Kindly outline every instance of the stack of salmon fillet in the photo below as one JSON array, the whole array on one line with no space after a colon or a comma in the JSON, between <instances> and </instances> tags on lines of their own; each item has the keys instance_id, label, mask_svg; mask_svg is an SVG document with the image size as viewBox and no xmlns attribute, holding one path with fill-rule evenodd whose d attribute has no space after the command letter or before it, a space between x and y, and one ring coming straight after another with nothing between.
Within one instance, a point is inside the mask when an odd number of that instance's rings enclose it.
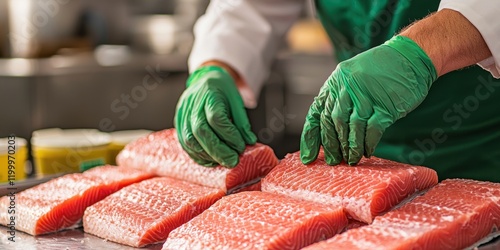
<instances>
[{"instance_id":1,"label":"stack of salmon fillet","mask_svg":"<svg viewBox=\"0 0 500 250\"><path fill-rule=\"evenodd\" d=\"M85 232L122 244L138 247L165 242L162 249L300 249L304 247L308 249L459 249L468 247L500 228L500 184L468 180L448 180L438 183L437 172L428 168L398 163L374 157L362 159L356 168L343 164L334 167L326 165L322 152L316 161L309 165L301 164L298 152L287 155L280 163L270 147L260 144L247 147L236 167L231 170L220 166L209 168L198 165L184 152L178 143L175 130L170 129L151 134L128 145L117 158L119 167L106 166L95 168L83 173L66 175L18 194L16 221L16 229L35 235L44 234L64 229L82 220ZM0 224L8 225L10 216L3 208L8 206L8 197L1 197L0 202ZM253 184L233 194L227 194L249 183Z\"/></svg>"},{"instance_id":2,"label":"stack of salmon fillet","mask_svg":"<svg viewBox=\"0 0 500 250\"><path fill-rule=\"evenodd\" d=\"M336 249L463 249L474 244L500 227L500 184L469 180L449 179L440 183L423 195L418 197L401 207L376 218L371 225L350 230L325 241L309 246L306 250Z\"/></svg>"},{"instance_id":3,"label":"stack of salmon fillet","mask_svg":"<svg viewBox=\"0 0 500 250\"><path fill-rule=\"evenodd\" d=\"M299 153L289 155L262 180L262 193L240 193L221 199L200 215L171 232L162 249L299 249L306 247L305 249L462 249L470 246L489 235L500 227L500 184L468 180L451 179L438 184L436 172L428 168L403 164L377 158L363 159L356 168L343 164L333 167L327 165L321 152L316 162L306 166L300 164ZM301 208L292 202L309 202L307 211L318 214L314 225L297 218L288 220L288 227L278 227L289 214L301 215ZM301 235L302 227L291 225L295 222L307 226L307 234ZM339 208L344 215L329 216L325 213L337 212ZM427 191L422 196L416 195L422 190ZM343 233L339 234L344 228L353 228ZM320 224L326 229L318 229ZM299 218L308 218L305 214ZM329 233L318 233L322 230ZM354 222L348 224L348 219Z\"/></svg>"},{"instance_id":4,"label":"stack of salmon fillet","mask_svg":"<svg viewBox=\"0 0 500 250\"><path fill-rule=\"evenodd\" d=\"M241 186L248 191L260 186L258 180L267 174L272 168L278 164L278 160L271 148L262 144L248 146L242 154L238 165L231 169L220 166L209 168L198 165L185 153L177 139L175 130L171 129L150 134L127 145L117 158L119 167L109 166L97 167L83 173L69 174L42 184L17 194L17 208L15 218L15 228L33 235L45 234L71 227L82 221L85 232L119 243L136 247L140 247L165 241L170 231L188 221L202 212L230 191ZM0 197L0 224L8 226L12 215L8 214L9 197ZM245 187L246 182L254 185Z\"/></svg>"}]
</instances>

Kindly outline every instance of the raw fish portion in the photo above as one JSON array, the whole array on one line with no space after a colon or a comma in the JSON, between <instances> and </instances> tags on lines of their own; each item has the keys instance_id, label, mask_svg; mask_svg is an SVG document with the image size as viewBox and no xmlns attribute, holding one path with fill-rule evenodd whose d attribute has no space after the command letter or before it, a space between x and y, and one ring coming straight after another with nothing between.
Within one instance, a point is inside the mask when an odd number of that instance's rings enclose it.
<instances>
[{"instance_id":1,"label":"raw fish portion","mask_svg":"<svg viewBox=\"0 0 500 250\"><path fill-rule=\"evenodd\" d=\"M8 213L11 200L11 196L5 196L0 198L0 224L10 226L11 220L10 216L15 216L15 229L34 235L46 234L64 229L74 225L80 221L86 208L91 205L103 199L110 194L115 192L128 185L153 177L151 173L125 167L105 166L93 168L85 172L65 175L23 191L15 195L15 210L15 214Z\"/></svg>"},{"instance_id":2,"label":"raw fish portion","mask_svg":"<svg viewBox=\"0 0 500 250\"><path fill-rule=\"evenodd\" d=\"M363 222L358 221L351 219L349 219L348 224L345 229L345 231L346 231L357 228L362 227L367 225L369 225Z\"/></svg>"},{"instance_id":3,"label":"raw fish portion","mask_svg":"<svg viewBox=\"0 0 500 250\"><path fill-rule=\"evenodd\" d=\"M202 166L195 163L183 149L178 141L175 129L168 129L162 131L156 132L135 141L127 145L123 151L118 155L117 160L118 164L122 166L126 166L150 171L160 176L172 177L205 186L219 188L225 191L258 178L266 175L279 161L271 148L265 145L258 143L252 146L247 146L246 150L240 157L240 162L236 167L229 169L221 166L211 167Z\"/></svg>"},{"instance_id":4,"label":"raw fish portion","mask_svg":"<svg viewBox=\"0 0 500 250\"><path fill-rule=\"evenodd\" d=\"M329 166L324 160L323 152L321 152L317 160L309 165L303 165L300 160L300 153L288 154L262 181L262 191L266 192L283 194L294 198L313 201L334 206L343 206L351 218L366 223L371 223L374 217L387 211L416 192L434 186L439 181L435 171L425 167L409 165L374 157L362 159L358 165L352 166L342 163L336 166Z\"/></svg>"},{"instance_id":5,"label":"raw fish portion","mask_svg":"<svg viewBox=\"0 0 500 250\"><path fill-rule=\"evenodd\" d=\"M254 184L252 184L246 187L239 190L237 190L237 192L252 191L261 191L261 183L260 181Z\"/></svg>"},{"instance_id":6,"label":"raw fish portion","mask_svg":"<svg viewBox=\"0 0 500 250\"><path fill-rule=\"evenodd\" d=\"M341 207L334 207L313 202L294 199L281 195L252 191L239 193L224 197L200 215L172 232L164 245L163 249L181 250L202 249L298 249L323 239L330 237L339 232L347 225L347 219Z\"/></svg>"},{"instance_id":7,"label":"raw fish portion","mask_svg":"<svg viewBox=\"0 0 500 250\"><path fill-rule=\"evenodd\" d=\"M428 192L401 207L382 216L377 217L371 225L351 230L325 241L309 246L306 250L327 249L436 249L463 249L470 246L489 235L494 229L499 227L500 213L500 183L495 183L456 179L450 179L442 182Z\"/></svg>"},{"instance_id":8,"label":"raw fish portion","mask_svg":"<svg viewBox=\"0 0 500 250\"><path fill-rule=\"evenodd\" d=\"M225 195L224 191L214 188L206 187L167 177L158 177L128 186L88 208L85 212L83 220L85 232L93 234L102 238L130 246L139 247L162 242L168 237L170 231L185 223L206 209L220 198Z\"/></svg>"}]
</instances>

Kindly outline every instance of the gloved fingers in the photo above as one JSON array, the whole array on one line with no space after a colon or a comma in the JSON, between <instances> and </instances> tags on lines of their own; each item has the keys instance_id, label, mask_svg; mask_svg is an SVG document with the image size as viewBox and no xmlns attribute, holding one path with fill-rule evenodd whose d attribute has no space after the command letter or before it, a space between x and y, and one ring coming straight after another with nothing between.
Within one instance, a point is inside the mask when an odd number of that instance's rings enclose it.
<instances>
[{"instance_id":1,"label":"gloved fingers","mask_svg":"<svg viewBox=\"0 0 500 250\"><path fill-rule=\"evenodd\" d=\"M211 167L219 165L218 164L201 146L200 144L192 133L190 133L186 135L182 138L183 142L185 142L180 144L187 153L194 161L200 165L207 167Z\"/></svg>"},{"instance_id":2,"label":"gloved fingers","mask_svg":"<svg viewBox=\"0 0 500 250\"><path fill-rule=\"evenodd\" d=\"M317 97L315 97L313 102L310 107L304 123L303 130L301 134L300 151L301 160L303 164L308 164L314 161L318 156L321 144L320 123L321 118L321 114L324 109L325 102L329 94L328 87L327 83L321 88Z\"/></svg>"},{"instance_id":3,"label":"gloved fingers","mask_svg":"<svg viewBox=\"0 0 500 250\"><path fill-rule=\"evenodd\" d=\"M191 119L190 119L192 107L187 107L187 103L183 97L181 97L177 109L174 122L176 129L179 142L186 153L197 163L204 166L213 166L217 165L212 157L209 156L204 150L193 135L191 127Z\"/></svg>"},{"instance_id":4,"label":"gloved fingers","mask_svg":"<svg viewBox=\"0 0 500 250\"><path fill-rule=\"evenodd\" d=\"M198 164L203 166L210 167L218 165L216 161L205 152L192 133L186 133L186 130L182 131L177 130L179 142L184 150L190 157L192 159Z\"/></svg>"},{"instance_id":5,"label":"gloved fingers","mask_svg":"<svg viewBox=\"0 0 500 250\"><path fill-rule=\"evenodd\" d=\"M226 96L228 101L232 119L233 119L233 122L240 133L242 137L246 144L252 145L257 142L257 138L255 134L251 130L251 126L244 106L243 101L240 95L236 89L233 94L230 90L230 94Z\"/></svg>"},{"instance_id":6,"label":"gloved fingers","mask_svg":"<svg viewBox=\"0 0 500 250\"><path fill-rule=\"evenodd\" d=\"M330 165L335 165L339 164L342 160L342 153L340 147L340 145L331 114L334 106L334 98L329 94L325 103L325 107L321 115L321 121L320 125L321 129L321 143L323 147L325 157L325 161Z\"/></svg>"},{"instance_id":7,"label":"gloved fingers","mask_svg":"<svg viewBox=\"0 0 500 250\"><path fill-rule=\"evenodd\" d=\"M250 145L254 145L257 141L257 136L252 132L250 123L247 115L244 106L239 107L241 108L231 106L232 112L233 121L240 133L242 137L246 144ZM238 111L235 110L240 110Z\"/></svg>"},{"instance_id":8,"label":"gloved fingers","mask_svg":"<svg viewBox=\"0 0 500 250\"><path fill-rule=\"evenodd\" d=\"M353 108L353 104L351 99L345 88L342 88L339 93L338 97L335 101L334 106L332 113L332 120L334 123L336 132L337 132L341 150L343 157L346 162L349 162L349 121Z\"/></svg>"},{"instance_id":9,"label":"gloved fingers","mask_svg":"<svg viewBox=\"0 0 500 250\"><path fill-rule=\"evenodd\" d=\"M393 122L393 118L384 110L379 108L375 108L373 115L368 119L366 128L365 145L365 157L371 157L384 132Z\"/></svg>"},{"instance_id":10,"label":"gloved fingers","mask_svg":"<svg viewBox=\"0 0 500 250\"><path fill-rule=\"evenodd\" d=\"M365 136L368 117L367 112L361 109L356 107L350 117L349 126L349 160L348 165L356 165L361 159L364 154L365 140Z\"/></svg>"},{"instance_id":11,"label":"gloved fingers","mask_svg":"<svg viewBox=\"0 0 500 250\"><path fill-rule=\"evenodd\" d=\"M193 135L194 134L185 135L187 134L181 130L183 129L176 129L177 133L177 137L182 148L195 162L203 166L210 167L215 166L217 165L213 159L211 160L206 160L212 158L205 152L201 146L197 147L198 146L192 147L193 143L199 143L193 141L197 141L196 140ZM196 148L197 150L194 149Z\"/></svg>"},{"instance_id":12,"label":"gloved fingers","mask_svg":"<svg viewBox=\"0 0 500 250\"><path fill-rule=\"evenodd\" d=\"M208 123L207 119L204 112L203 113L192 116L192 128L193 134L203 149L217 162L221 165L225 167L231 168L236 166L239 162L239 157L238 153L222 141L219 138L211 128Z\"/></svg>"},{"instance_id":13,"label":"gloved fingers","mask_svg":"<svg viewBox=\"0 0 500 250\"><path fill-rule=\"evenodd\" d=\"M218 93L215 93L207 97L205 108L205 112L208 123L213 130L220 139L230 147L236 151L240 154L245 150L245 142L240 132L236 127L230 120L228 112L229 110L228 105L223 95Z\"/></svg>"}]
</instances>

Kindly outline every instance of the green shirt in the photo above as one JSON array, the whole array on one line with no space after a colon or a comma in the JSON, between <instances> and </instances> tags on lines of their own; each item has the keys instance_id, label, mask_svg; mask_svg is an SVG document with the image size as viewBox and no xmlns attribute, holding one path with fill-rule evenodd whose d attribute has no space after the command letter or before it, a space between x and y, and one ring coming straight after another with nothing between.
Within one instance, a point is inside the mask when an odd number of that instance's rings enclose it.
<instances>
[{"instance_id":1,"label":"green shirt","mask_svg":"<svg viewBox=\"0 0 500 250\"><path fill-rule=\"evenodd\" d=\"M476 66L449 73L437 79L424 102L407 116L399 120L387 129L375 152L376 156L402 162L430 167L437 171L440 179L455 178L465 178L500 182L500 81L493 78L490 73ZM421 19L438 9L439 1L383 0L355 0L351 1L331 0L316 0L318 14L335 47L336 56L339 61L345 60L372 47L382 44L406 26L417 20Z\"/></svg>"}]
</instances>

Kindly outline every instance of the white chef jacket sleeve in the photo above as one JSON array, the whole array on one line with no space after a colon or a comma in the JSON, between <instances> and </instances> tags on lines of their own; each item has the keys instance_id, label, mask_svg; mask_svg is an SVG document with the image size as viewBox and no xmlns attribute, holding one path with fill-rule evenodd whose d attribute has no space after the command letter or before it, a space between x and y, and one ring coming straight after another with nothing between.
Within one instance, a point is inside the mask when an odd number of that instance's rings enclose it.
<instances>
[{"instance_id":1,"label":"white chef jacket sleeve","mask_svg":"<svg viewBox=\"0 0 500 250\"><path fill-rule=\"evenodd\" d=\"M284 40L284 36L293 23L297 20L304 6L304 0L211 0L206 12L196 23L194 29L195 41L188 62L190 72L192 72L203 63L210 60L218 60L228 64L236 70L247 84L239 89L246 107L253 108L257 105L258 97L263 84L269 75L271 64L276 52Z\"/></svg>"},{"instance_id":2,"label":"white chef jacket sleeve","mask_svg":"<svg viewBox=\"0 0 500 250\"><path fill-rule=\"evenodd\" d=\"M478 63L483 69L490 71L495 78L500 78L500 5L500 1L496 0L487 1L485 0L442 0L440 3L439 10L444 9L451 9L459 12L464 16L478 29L489 48L493 56Z\"/></svg>"}]
</instances>

